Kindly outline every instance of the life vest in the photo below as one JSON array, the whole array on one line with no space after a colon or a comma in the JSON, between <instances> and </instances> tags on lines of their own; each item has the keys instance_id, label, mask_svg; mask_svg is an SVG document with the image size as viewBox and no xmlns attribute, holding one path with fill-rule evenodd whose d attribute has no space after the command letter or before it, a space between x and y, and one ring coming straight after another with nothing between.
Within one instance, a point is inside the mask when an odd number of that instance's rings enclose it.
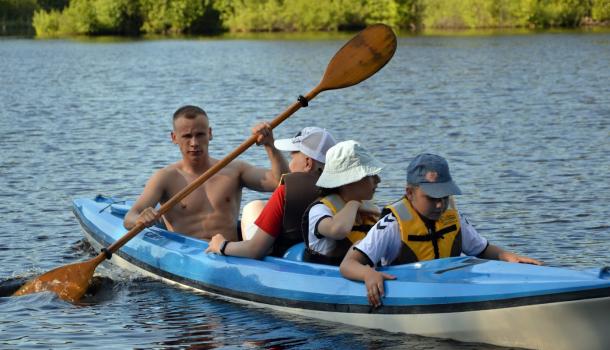
<instances>
[{"instance_id":1,"label":"life vest","mask_svg":"<svg viewBox=\"0 0 610 350\"><path fill-rule=\"evenodd\" d=\"M398 258L393 261L393 265L410 263L418 261L429 260L453 256L459 256L461 253L461 238L460 221L458 213L450 200L450 206L435 223L434 228L428 228L417 212L414 209L405 196L404 198L386 207L382 216L384 216L390 210L398 220L401 235L402 245L401 251Z\"/></svg>"},{"instance_id":2,"label":"life vest","mask_svg":"<svg viewBox=\"0 0 610 350\"><path fill-rule=\"evenodd\" d=\"M305 261L334 265L339 265L350 247L355 243L364 238L372 226L374 226L378 219L378 215L368 214L363 214L359 212L356 216L355 222L350 232L344 239L336 241L335 247L331 254L325 255L314 251L309 248L309 210L307 210L302 220L303 224L302 230L306 248L304 258ZM334 216L338 212L346 205L343 199L337 194L331 194L320 199L316 202L311 204L310 208L314 205L321 203L328 207Z\"/></svg>"},{"instance_id":3,"label":"life vest","mask_svg":"<svg viewBox=\"0 0 610 350\"><path fill-rule=\"evenodd\" d=\"M283 175L280 183L285 185L285 190L284 213L282 221L282 232L276 239L274 243L271 255L280 257L292 246L303 241L301 230L301 220L308 205L318 198L318 189L315 185L319 177L319 173L310 173L298 172Z\"/></svg>"}]
</instances>

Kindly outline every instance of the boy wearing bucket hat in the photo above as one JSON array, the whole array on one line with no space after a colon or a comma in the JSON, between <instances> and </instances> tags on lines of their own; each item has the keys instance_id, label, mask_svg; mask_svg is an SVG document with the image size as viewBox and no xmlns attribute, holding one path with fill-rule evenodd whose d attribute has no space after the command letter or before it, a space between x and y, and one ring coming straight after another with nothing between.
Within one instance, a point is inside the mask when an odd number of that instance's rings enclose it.
<instances>
[{"instance_id":1,"label":"boy wearing bucket hat","mask_svg":"<svg viewBox=\"0 0 610 350\"><path fill-rule=\"evenodd\" d=\"M349 140L337 144L329 149L326 159L326 165L316 185L322 189L320 199L312 204L304 216L303 225L303 232L306 245L304 260L318 263L338 265L351 245L364 237L366 233L375 223L379 214L379 210L368 202L373 196L380 179L378 175L382 169L382 164L377 160L358 142Z\"/></svg>"},{"instance_id":2,"label":"boy wearing bucket hat","mask_svg":"<svg viewBox=\"0 0 610 350\"><path fill-rule=\"evenodd\" d=\"M272 247L270 255L281 256L293 245L303 241L301 230L301 219L305 210L309 204L317 198L317 190L315 184L323 169L327 150L336 143L332 135L324 129L316 127L305 127L294 138L275 140L274 145L277 149L290 152L291 159L289 166L291 173L283 176L280 184L276 189L267 203L260 201L254 201L245 206L242 215L242 222L243 232L250 235L247 240L239 242L230 242L221 235L216 235L212 238L206 251L226 255L259 258L266 256ZM248 217L257 218L253 224Z\"/></svg>"},{"instance_id":3,"label":"boy wearing bucket hat","mask_svg":"<svg viewBox=\"0 0 610 350\"><path fill-rule=\"evenodd\" d=\"M540 261L512 253L490 243L478 233L458 211L451 202L450 196L460 195L461 191L451 178L447 161L438 155L428 154L420 154L412 160L407 169L407 184L405 197L385 208L381 218L362 241L357 244L346 255L339 269L344 277L365 282L369 302L376 307L381 305L381 298L384 294L384 279L396 279L392 275L374 270L374 266L379 263L383 266L393 264L403 264L464 254L483 258L540 265Z\"/></svg>"}]
</instances>

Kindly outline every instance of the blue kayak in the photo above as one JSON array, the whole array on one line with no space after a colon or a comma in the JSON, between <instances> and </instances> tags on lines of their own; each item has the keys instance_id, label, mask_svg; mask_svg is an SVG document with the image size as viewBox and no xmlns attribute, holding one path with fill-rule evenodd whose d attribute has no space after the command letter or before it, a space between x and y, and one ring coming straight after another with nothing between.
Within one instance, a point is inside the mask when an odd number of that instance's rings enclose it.
<instances>
[{"instance_id":1,"label":"blue kayak","mask_svg":"<svg viewBox=\"0 0 610 350\"><path fill-rule=\"evenodd\" d=\"M386 295L381 308L373 309L368 305L364 284L342 278L337 267L302 262L303 244L292 247L283 258L267 257L262 260L206 254L207 242L152 226L142 231L112 256L111 261L121 267L175 284L220 296L236 302L258 305L285 312L363 327L465 341L537 349L610 349L610 268L600 268L581 271L486 260L464 256L389 267L381 269L396 276L396 280L386 281ZM129 210L131 202L99 196L94 199L76 199L72 207L90 243L98 249L110 245L128 232L122 225L124 215Z\"/></svg>"}]
</instances>

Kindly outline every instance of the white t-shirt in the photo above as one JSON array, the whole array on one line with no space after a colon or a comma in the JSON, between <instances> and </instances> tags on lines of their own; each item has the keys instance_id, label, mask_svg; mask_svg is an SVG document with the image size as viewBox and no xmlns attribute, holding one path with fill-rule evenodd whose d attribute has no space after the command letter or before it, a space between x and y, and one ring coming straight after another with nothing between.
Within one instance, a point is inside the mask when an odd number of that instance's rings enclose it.
<instances>
[{"instance_id":1,"label":"white t-shirt","mask_svg":"<svg viewBox=\"0 0 610 350\"><path fill-rule=\"evenodd\" d=\"M328 255L335 249L336 241L330 238L328 238L320 234L317 229L320 221L327 217L333 217L333 214L330 208L324 204L318 203L311 207L309 214L309 225L308 232L309 248L312 250L321 254Z\"/></svg>"},{"instance_id":2,"label":"white t-shirt","mask_svg":"<svg viewBox=\"0 0 610 350\"><path fill-rule=\"evenodd\" d=\"M402 245L402 243L398 220L394 217L393 213L389 213L380 220L368 233L365 238L356 244L356 248L368 256L371 261L375 265L380 262L382 266L390 265L399 255ZM474 256L478 255L486 248L488 243L486 239L482 237L464 216L460 215L460 219L462 243L462 252L467 255Z\"/></svg>"}]
</instances>

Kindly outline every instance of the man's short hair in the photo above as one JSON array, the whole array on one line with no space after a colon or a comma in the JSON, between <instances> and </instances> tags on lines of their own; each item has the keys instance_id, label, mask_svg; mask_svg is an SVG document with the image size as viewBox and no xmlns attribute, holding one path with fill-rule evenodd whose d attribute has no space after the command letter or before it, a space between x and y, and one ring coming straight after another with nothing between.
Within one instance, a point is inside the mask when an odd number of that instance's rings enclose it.
<instances>
[{"instance_id":1,"label":"man's short hair","mask_svg":"<svg viewBox=\"0 0 610 350\"><path fill-rule=\"evenodd\" d=\"M207 114L202 108L192 105L186 105L181 107L176 110L173 116L173 123L179 118L183 117L189 119L193 119L200 115L202 115L207 118Z\"/></svg>"}]
</instances>

